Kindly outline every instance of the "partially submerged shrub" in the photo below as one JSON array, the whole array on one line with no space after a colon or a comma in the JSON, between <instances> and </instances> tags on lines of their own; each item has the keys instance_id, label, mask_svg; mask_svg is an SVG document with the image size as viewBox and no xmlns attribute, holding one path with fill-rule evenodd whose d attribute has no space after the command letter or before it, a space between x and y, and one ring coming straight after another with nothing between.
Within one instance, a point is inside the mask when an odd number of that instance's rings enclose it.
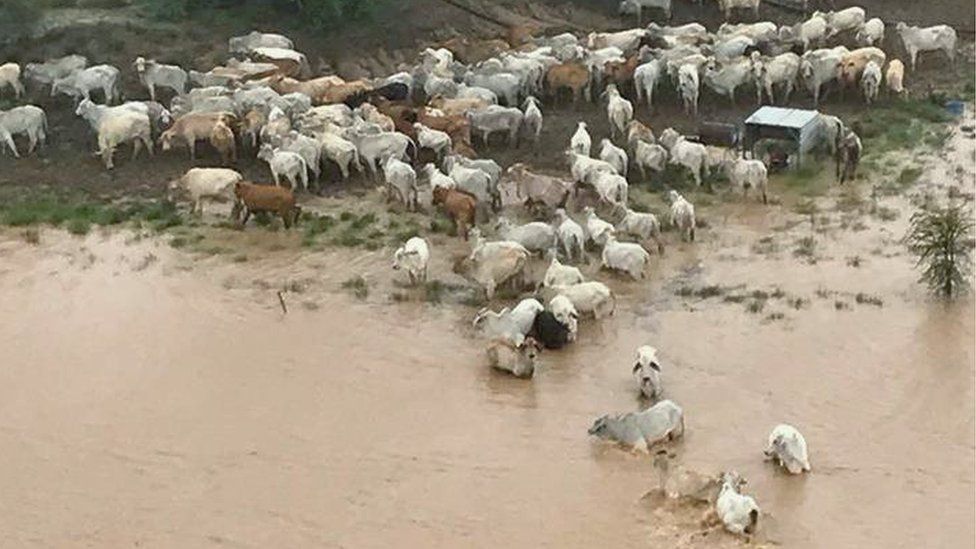
<instances>
[{"instance_id":1,"label":"partially submerged shrub","mask_svg":"<svg viewBox=\"0 0 976 549\"><path fill-rule=\"evenodd\" d=\"M969 287L972 268L971 256L973 233L972 213L962 205L950 205L943 208L936 207L919 211L912 215L908 232L905 238L908 249L917 257L916 266L922 270L920 281L925 283L936 294L946 299L950 299L966 291Z\"/></svg>"}]
</instances>

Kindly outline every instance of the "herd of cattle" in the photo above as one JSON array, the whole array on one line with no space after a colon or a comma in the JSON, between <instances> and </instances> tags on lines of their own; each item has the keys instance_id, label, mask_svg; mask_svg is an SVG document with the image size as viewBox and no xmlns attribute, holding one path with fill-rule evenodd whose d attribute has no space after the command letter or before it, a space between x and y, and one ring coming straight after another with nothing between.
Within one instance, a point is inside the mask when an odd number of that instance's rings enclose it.
<instances>
[{"instance_id":1,"label":"herd of cattle","mask_svg":"<svg viewBox=\"0 0 976 549\"><path fill-rule=\"evenodd\" d=\"M112 104L120 101L120 69L109 65L90 65L84 56L72 55L22 67L11 62L0 66L0 93L9 85L18 99L27 93L21 79L75 99L75 113L91 125L105 169L114 167L113 152L131 142L134 155L185 146L192 161L199 141L208 142L227 166L244 151L267 163L275 185L254 185L230 168L192 168L169 186L189 193L196 213L208 201L235 196L232 217L243 225L254 212L272 212L289 227L299 219L294 190L322 179L324 167L334 163L344 180L355 170L383 179L388 197L410 210L442 208L454 222L459 235L472 240L470 252L455 268L491 296L503 283L524 287L527 264L533 256L547 256L550 264L537 288L536 296L498 312L482 309L473 322L490 342L487 353L492 365L520 377L531 377L541 348L558 349L576 340L581 314L598 320L614 313L614 296L604 283L586 280L575 264L586 260L587 248L599 250L602 266L641 280L654 250L663 251L661 223L655 215L628 207L628 172L663 172L668 163L686 168L697 185L710 170L723 170L734 188L755 190L766 201L767 167L762 159L750 159L727 148L704 145L668 127L657 135L634 115L642 103L651 111L656 88L671 84L689 115L697 116L701 84L734 102L739 88L754 87L757 102L787 100L798 83L819 103L826 83L861 89L868 104L875 99L883 81L893 94L904 94L904 64L880 49L886 25L855 7L836 12L816 13L796 25L778 27L775 23L723 24L713 33L696 23L675 27L654 25L620 32L521 38L511 44L492 40L480 56L465 47L424 49L415 66L381 79L347 81L334 75L308 79L308 61L285 36L255 32L229 40L230 53L246 58L203 73L138 57L132 64L150 99ZM604 98L611 135L600 140L597 158L587 124L581 121L566 145L569 179L536 173L520 162L505 169L491 159L479 158L471 138L474 133L486 149L492 134L502 134L509 145L539 140L544 120L539 97L557 103L567 90L574 101ZM671 400L662 400L661 368L656 349L646 346L639 348L632 370L639 392L655 404L642 412L599 417L588 432L641 450L684 434L684 411ZM740 494L741 478L730 472L721 478L714 510L728 531L753 532L759 511L753 498ZM25 104L0 113L0 142L18 156L14 135L26 136L28 154L45 141L48 128L43 109ZM918 53L939 50L954 59L956 32L946 25L920 29L900 23L895 28L914 71ZM795 428L781 424L771 433L766 453L794 473L810 470L804 438ZM827 143L843 160L845 178L851 176L860 155L860 139L836 117L821 115ZM415 236L394 252L394 269L406 271L412 284L425 283L431 251L426 240ZM683 240L695 241L695 206L671 189L669 219ZM496 240L488 240L478 228L500 209L516 205L545 213L549 220L517 224L500 215L493 222ZM671 4L658 0L624 0L620 11L634 13ZM758 9L758 1L723 0L726 11L742 4ZM175 94L168 109L156 99L169 91ZM570 216L570 198L583 224Z\"/></svg>"}]
</instances>

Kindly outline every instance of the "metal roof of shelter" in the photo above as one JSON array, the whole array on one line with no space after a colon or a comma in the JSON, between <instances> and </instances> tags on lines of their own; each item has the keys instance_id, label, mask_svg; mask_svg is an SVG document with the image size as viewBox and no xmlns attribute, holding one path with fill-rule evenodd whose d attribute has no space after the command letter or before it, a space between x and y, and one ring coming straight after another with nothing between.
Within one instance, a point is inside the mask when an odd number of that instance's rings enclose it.
<instances>
[{"instance_id":1,"label":"metal roof of shelter","mask_svg":"<svg viewBox=\"0 0 976 549\"><path fill-rule=\"evenodd\" d=\"M758 125L801 129L817 119L819 115L818 111L768 106L763 106L756 111L745 120L745 124L749 125L752 124Z\"/></svg>"}]
</instances>

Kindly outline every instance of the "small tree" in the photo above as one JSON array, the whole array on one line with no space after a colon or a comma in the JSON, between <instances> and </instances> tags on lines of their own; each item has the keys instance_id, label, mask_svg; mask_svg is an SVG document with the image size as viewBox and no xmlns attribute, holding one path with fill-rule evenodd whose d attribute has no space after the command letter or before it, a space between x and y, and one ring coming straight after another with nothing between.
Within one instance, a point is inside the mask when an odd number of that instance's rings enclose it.
<instances>
[{"instance_id":1,"label":"small tree","mask_svg":"<svg viewBox=\"0 0 976 549\"><path fill-rule=\"evenodd\" d=\"M921 210L912 215L908 233L905 238L908 248L917 258L916 267L923 269L920 281L926 283L933 292L946 299L950 299L966 291L969 287L972 268L971 252L974 225L971 211L960 205L951 204L943 208L935 207Z\"/></svg>"}]
</instances>

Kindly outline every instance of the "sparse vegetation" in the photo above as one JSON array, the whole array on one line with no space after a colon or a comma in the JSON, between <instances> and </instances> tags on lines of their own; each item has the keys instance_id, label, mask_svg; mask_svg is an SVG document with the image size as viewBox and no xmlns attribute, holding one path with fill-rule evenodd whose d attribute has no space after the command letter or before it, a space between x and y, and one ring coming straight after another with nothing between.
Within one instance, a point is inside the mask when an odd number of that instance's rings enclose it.
<instances>
[{"instance_id":1,"label":"sparse vegetation","mask_svg":"<svg viewBox=\"0 0 976 549\"><path fill-rule=\"evenodd\" d=\"M859 304L868 304L873 305L878 307L882 307L884 303L882 298L878 296L868 294L860 292L855 295L855 301Z\"/></svg>"},{"instance_id":2,"label":"sparse vegetation","mask_svg":"<svg viewBox=\"0 0 976 549\"><path fill-rule=\"evenodd\" d=\"M804 257L813 260L816 254L817 242L813 236L806 236L797 240L794 250L794 255L798 257Z\"/></svg>"},{"instance_id":3,"label":"sparse vegetation","mask_svg":"<svg viewBox=\"0 0 976 549\"><path fill-rule=\"evenodd\" d=\"M351 292L358 299L363 300L367 298L369 294L369 286L367 280L362 276L355 276L348 279L342 283L341 287Z\"/></svg>"},{"instance_id":4,"label":"sparse vegetation","mask_svg":"<svg viewBox=\"0 0 976 549\"><path fill-rule=\"evenodd\" d=\"M908 233L905 238L908 248L917 258L916 266L922 270L921 279L933 292L946 299L950 299L966 291L971 286L973 228L972 213L967 207L953 204L942 208L934 208L922 210L912 215Z\"/></svg>"}]
</instances>

